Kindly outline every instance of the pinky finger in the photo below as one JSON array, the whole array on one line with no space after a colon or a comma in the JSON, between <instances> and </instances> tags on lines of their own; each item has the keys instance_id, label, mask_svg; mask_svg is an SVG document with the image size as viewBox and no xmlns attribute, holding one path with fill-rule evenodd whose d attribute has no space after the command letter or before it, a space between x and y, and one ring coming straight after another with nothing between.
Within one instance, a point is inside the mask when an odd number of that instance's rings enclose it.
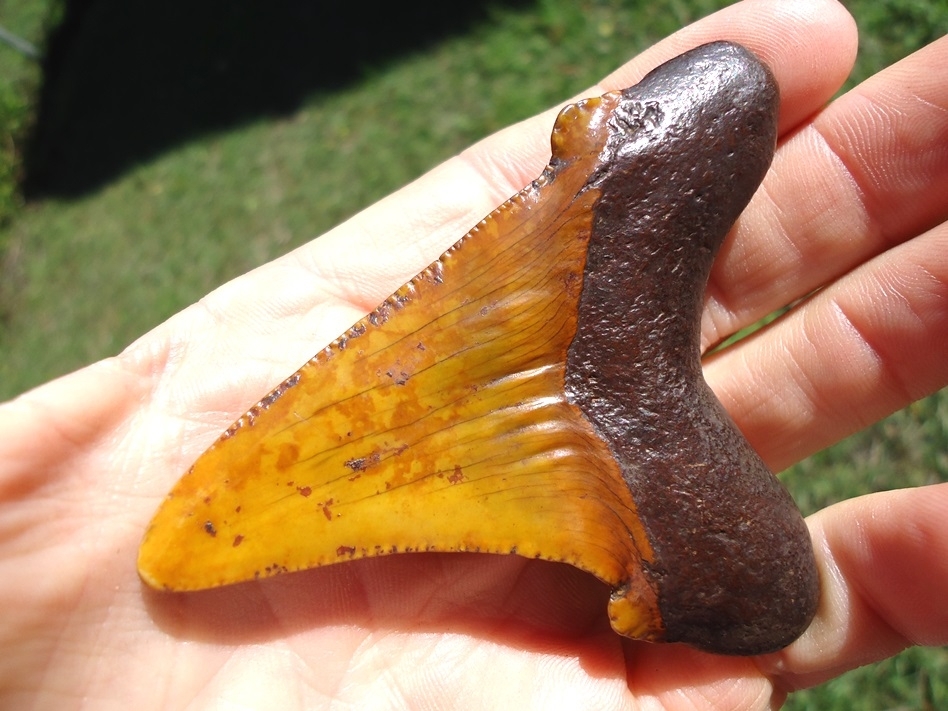
<instances>
[{"instance_id":1,"label":"pinky finger","mask_svg":"<svg viewBox=\"0 0 948 711\"><path fill-rule=\"evenodd\" d=\"M884 659L911 645L935 646L948 643L948 529L944 525L948 512L948 483L939 485L874 494L843 502L817 513L808 520L816 551L822 582L822 601L818 615L806 633L785 651L760 659L761 667L791 690L812 686L861 665Z\"/></svg>"}]
</instances>

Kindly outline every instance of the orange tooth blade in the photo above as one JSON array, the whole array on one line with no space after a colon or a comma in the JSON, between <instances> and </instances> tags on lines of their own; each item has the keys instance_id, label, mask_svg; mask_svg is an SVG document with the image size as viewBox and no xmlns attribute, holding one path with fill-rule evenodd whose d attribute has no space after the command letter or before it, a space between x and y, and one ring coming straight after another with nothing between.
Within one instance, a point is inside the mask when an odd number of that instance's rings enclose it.
<instances>
[{"instance_id":1,"label":"orange tooth blade","mask_svg":"<svg viewBox=\"0 0 948 711\"><path fill-rule=\"evenodd\" d=\"M615 586L640 577L640 557L651 553L629 492L608 449L576 407L566 402L563 385L566 353L576 329L577 305L596 190L583 187L598 152L587 136L609 115L615 96L570 107L556 124L560 153L581 144L565 170L536 182L505 203L435 262L319 354L231 427L180 480L153 520L140 550L139 567L143 579L157 589L196 590L373 555L417 551L471 551L511 553L572 563ZM641 594L646 601L652 592L643 582Z\"/></svg>"}]
</instances>

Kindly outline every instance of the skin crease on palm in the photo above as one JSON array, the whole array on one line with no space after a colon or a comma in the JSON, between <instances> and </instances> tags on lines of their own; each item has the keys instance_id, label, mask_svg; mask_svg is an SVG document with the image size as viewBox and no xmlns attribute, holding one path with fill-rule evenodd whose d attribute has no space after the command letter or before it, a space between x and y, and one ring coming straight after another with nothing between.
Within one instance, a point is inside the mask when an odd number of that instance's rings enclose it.
<instances>
[{"instance_id":1,"label":"skin crease on palm","mask_svg":"<svg viewBox=\"0 0 948 711\"><path fill-rule=\"evenodd\" d=\"M913 644L948 644L948 485L870 495L834 506L809 518L823 585L821 608L808 632L781 653L755 658L716 657L679 646L633 642L612 633L605 615L607 590L591 577L567 566L506 556L427 554L370 559L202 593L165 596L146 589L135 574L136 549L148 520L178 475L247 407L449 246L484 214L541 172L548 156L553 110L484 140L321 238L224 286L145 336L121 354L32 391L0 408L0 683L0 707L7 708L531 708L761 709L778 707L790 689L809 686ZM655 65L708 40L727 39L743 43L771 66L782 89L781 143L768 178L728 238L714 268L702 326L708 347L785 303L822 289L792 315L705 363L708 382L770 466L778 470L948 383L948 123L948 39L941 39L826 106L853 66L857 30L844 8L829 0L756 0L736 4L662 41L583 94L589 96L633 84Z\"/></svg>"}]
</instances>

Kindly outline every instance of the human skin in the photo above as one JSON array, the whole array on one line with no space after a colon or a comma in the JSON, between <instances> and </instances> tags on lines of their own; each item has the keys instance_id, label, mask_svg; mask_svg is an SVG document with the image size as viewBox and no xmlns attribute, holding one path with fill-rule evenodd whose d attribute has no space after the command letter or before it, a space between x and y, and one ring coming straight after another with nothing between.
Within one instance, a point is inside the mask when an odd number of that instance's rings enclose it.
<instances>
[{"instance_id":1,"label":"human skin","mask_svg":"<svg viewBox=\"0 0 948 711\"><path fill-rule=\"evenodd\" d=\"M548 157L553 110L486 139L319 239L222 287L111 358L38 388L0 407L0 702L3 708L327 708L615 708L758 709L779 707L788 690L815 684L914 644L948 644L948 485L867 495L831 507L808 518L821 575L823 599L815 621L799 640L779 653L753 658L711 656L680 646L633 642L613 634L604 613L608 589L570 566L506 556L427 554L370 559L199 593L180 595L151 592L137 578L134 559L145 525L178 475L247 407L454 242L483 215L540 173ZM948 383L948 84L948 39L939 40L824 107L850 71L856 50L856 28L843 7L829 0L747 0L684 29L634 59L582 95L590 96L636 83L653 66L703 42L724 38L744 44L770 65L782 89L781 140L771 172L724 245L713 270L701 328L706 348L782 305L821 290L778 323L705 361L705 377L738 424L773 470L781 469Z\"/></svg>"}]
</instances>

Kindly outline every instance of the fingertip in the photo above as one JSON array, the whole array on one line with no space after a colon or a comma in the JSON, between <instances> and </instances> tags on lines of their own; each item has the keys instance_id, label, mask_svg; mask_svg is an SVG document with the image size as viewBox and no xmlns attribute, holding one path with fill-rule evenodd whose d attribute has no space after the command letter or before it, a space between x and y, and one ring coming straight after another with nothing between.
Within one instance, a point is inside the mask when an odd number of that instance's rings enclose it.
<instances>
[{"instance_id":1,"label":"fingertip","mask_svg":"<svg viewBox=\"0 0 948 711\"><path fill-rule=\"evenodd\" d=\"M815 620L801 638L782 652L760 659L761 667L791 688L802 688L818 684L845 671L892 655L909 645L940 645L948 642L948 610L943 603L948 589L948 532L943 525L948 513L948 483L918 488L878 493L842 502L808 518L820 569L822 601Z\"/></svg>"},{"instance_id":2,"label":"fingertip","mask_svg":"<svg viewBox=\"0 0 948 711\"><path fill-rule=\"evenodd\" d=\"M944 603L948 586L948 534L943 523L948 517L948 483L863 497L862 505L856 500L854 517L833 516L825 527L826 539L845 578L851 582L863 601L890 627L912 644L939 645L948 642L948 608Z\"/></svg>"},{"instance_id":3,"label":"fingertip","mask_svg":"<svg viewBox=\"0 0 948 711\"><path fill-rule=\"evenodd\" d=\"M835 0L803 0L790 3L778 3L773 22L779 24L783 34L774 37L762 36L758 39L760 56L773 70L780 84L783 101L780 123L781 134L786 133L824 106L842 86L852 71L858 50L858 30L854 18L844 6Z\"/></svg>"},{"instance_id":4,"label":"fingertip","mask_svg":"<svg viewBox=\"0 0 948 711\"><path fill-rule=\"evenodd\" d=\"M845 7L836 0L799 0L789 3L784 0L746 0L727 7L682 29L648 49L604 79L600 87L608 91L636 83L651 69L679 54L703 43L719 40L735 41L755 53L774 73L780 86L782 99L780 130L784 134L826 104L843 84L853 68L858 46L858 34L855 20Z\"/></svg>"}]
</instances>

